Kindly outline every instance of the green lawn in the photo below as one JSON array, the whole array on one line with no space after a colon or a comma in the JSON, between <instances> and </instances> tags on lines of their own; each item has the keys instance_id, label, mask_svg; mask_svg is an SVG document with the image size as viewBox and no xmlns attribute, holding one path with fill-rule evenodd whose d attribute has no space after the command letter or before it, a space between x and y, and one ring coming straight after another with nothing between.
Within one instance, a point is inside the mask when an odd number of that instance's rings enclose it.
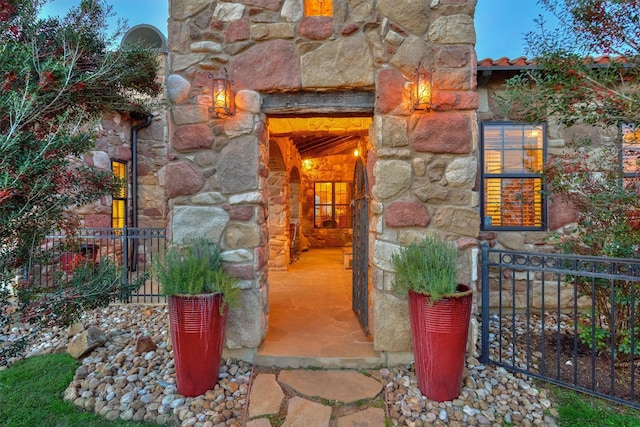
<instances>
[{"instance_id":1,"label":"green lawn","mask_svg":"<svg viewBox=\"0 0 640 427\"><path fill-rule=\"evenodd\" d=\"M584 394L574 392L558 387L553 387L552 392L554 403L558 411L559 415L557 420L559 427L640 427L640 411L634 410L620 406L608 401L591 397Z\"/></svg>"},{"instance_id":2,"label":"green lawn","mask_svg":"<svg viewBox=\"0 0 640 427\"><path fill-rule=\"evenodd\" d=\"M41 426L54 427L147 426L151 426L156 424L128 422L119 420L111 422L96 414L81 411L70 403L63 401L64 391L71 381L78 363L68 354L57 354L31 357L20 361L10 368L0 372L0 425L7 427Z\"/></svg>"}]
</instances>

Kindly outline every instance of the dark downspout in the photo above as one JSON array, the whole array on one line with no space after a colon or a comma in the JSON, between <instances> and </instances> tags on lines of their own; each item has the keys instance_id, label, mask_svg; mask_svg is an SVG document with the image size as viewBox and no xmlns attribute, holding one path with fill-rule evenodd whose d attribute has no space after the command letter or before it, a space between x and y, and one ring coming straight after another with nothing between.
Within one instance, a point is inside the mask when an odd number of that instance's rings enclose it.
<instances>
[{"instance_id":1,"label":"dark downspout","mask_svg":"<svg viewBox=\"0 0 640 427\"><path fill-rule=\"evenodd\" d=\"M132 128L132 134L131 138L132 148L131 146L132 154L132 220L131 227L136 228L138 227L138 173L137 162L138 152L137 148L138 136L138 130L149 126L152 121L152 115L146 115L144 122L138 124ZM130 251L129 268L130 271L135 271L137 266L137 244L134 243Z\"/></svg>"}]
</instances>

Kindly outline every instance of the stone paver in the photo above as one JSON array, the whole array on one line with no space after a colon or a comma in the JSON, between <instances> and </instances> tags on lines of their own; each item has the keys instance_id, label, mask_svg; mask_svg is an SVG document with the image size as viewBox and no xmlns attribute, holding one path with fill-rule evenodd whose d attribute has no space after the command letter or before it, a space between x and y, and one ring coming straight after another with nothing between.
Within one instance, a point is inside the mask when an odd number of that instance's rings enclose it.
<instances>
[{"instance_id":1,"label":"stone paver","mask_svg":"<svg viewBox=\"0 0 640 427\"><path fill-rule=\"evenodd\" d=\"M246 427L272 427L271 423L270 422L267 418L260 418L258 419L252 420L248 422L247 421Z\"/></svg>"},{"instance_id":2,"label":"stone paver","mask_svg":"<svg viewBox=\"0 0 640 427\"><path fill-rule=\"evenodd\" d=\"M368 408L368 409L352 414L338 418L337 427L380 427L385 425L385 413L383 409L379 408Z\"/></svg>"},{"instance_id":3,"label":"stone paver","mask_svg":"<svg viewBox=\"0 0 640 427\"><path fill-rule=\"evenodd\" d=\"M318 397L330 400L337 400L345 403L365 399L371 399L378 395L382 390L382 384L374 379L355 371L341 370L313 371L305 370L282 370L278 377L278 381L291 387L296 391L301 394L312 397Z\"/></svg>"},{"instance_id":4,"label":"stone paver","mask_svg":"<svg viewBox=\"0 0 640 427\"><path fill-rule=\"evenodd\" d=\"M259 374L254 380L252 385L250 397L249 410L249 416L252 417L271 414L277 414L284 398L284 394L277 382L275 374Z\"/></svg>"},{"instance_id":5,"label":"stone paver","mask_svg":"<svg viewBox=\"0 0 640 427\"><path fill-rule=\"evenodd\" d=\"M282 426L283 427L328 427L331 418L332 408L328 406L317 403L298 397L294 397L289 400L289 402L286 419Z\"/></svg>"}]
</instances>

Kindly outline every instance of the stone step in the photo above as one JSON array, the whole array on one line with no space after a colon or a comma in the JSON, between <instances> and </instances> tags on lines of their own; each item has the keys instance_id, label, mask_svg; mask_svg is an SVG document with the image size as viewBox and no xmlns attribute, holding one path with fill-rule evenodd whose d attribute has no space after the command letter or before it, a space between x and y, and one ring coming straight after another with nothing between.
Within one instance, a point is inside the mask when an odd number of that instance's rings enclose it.
<instances>
[{"instance_id":1,"label":"stone step","mask_svg":"<svg viewBox=\"0 0 640 427\"><path fill-rule=\"evenodd\" d=\"M252 363L257 366L262 366L284 368L311 368L315 367L327 369L356 369L377 368L385 365L386 362L380 354L376 357L321 357L311 356L307 357L301 356L268 355L257 353L253 358Z\"/></svg>"}]
</instances>

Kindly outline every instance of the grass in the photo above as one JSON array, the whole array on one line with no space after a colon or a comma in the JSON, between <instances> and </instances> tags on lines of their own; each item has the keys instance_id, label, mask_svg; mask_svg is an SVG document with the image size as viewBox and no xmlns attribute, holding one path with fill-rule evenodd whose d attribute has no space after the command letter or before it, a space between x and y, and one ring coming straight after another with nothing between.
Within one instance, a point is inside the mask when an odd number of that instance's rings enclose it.
<instances>
[{"instance_id":1,"label":"grass","mask_svg":"<svg viewBox=\"0 0 640 427\"><path fill-rule=\"evenodd\" d=\"M73 378L77 363L69 354L54 354L30 357L20 361L13 366L0 372L0 420L0 424L4 427L45 426L52 427L83 427L120 426L124 427L145 426L152 426L152 424L143 423L127 422L121 420L109 421L96 414L82 411L75 407L72 403L63 401L64 392Z\"/></svg>"},{"instance_id":2,"label":"grass","mask_svg":"<svg viewBox=\"0 0 640 427\"><path fill-rule=\"evenodd\" d=\"M548 387L552 390L554 405L558 411L557 421L559 426L602 427L640 427L640 411L620 406L605 400L599 399L558 387Z\"/></svg>"}]
</instances>

